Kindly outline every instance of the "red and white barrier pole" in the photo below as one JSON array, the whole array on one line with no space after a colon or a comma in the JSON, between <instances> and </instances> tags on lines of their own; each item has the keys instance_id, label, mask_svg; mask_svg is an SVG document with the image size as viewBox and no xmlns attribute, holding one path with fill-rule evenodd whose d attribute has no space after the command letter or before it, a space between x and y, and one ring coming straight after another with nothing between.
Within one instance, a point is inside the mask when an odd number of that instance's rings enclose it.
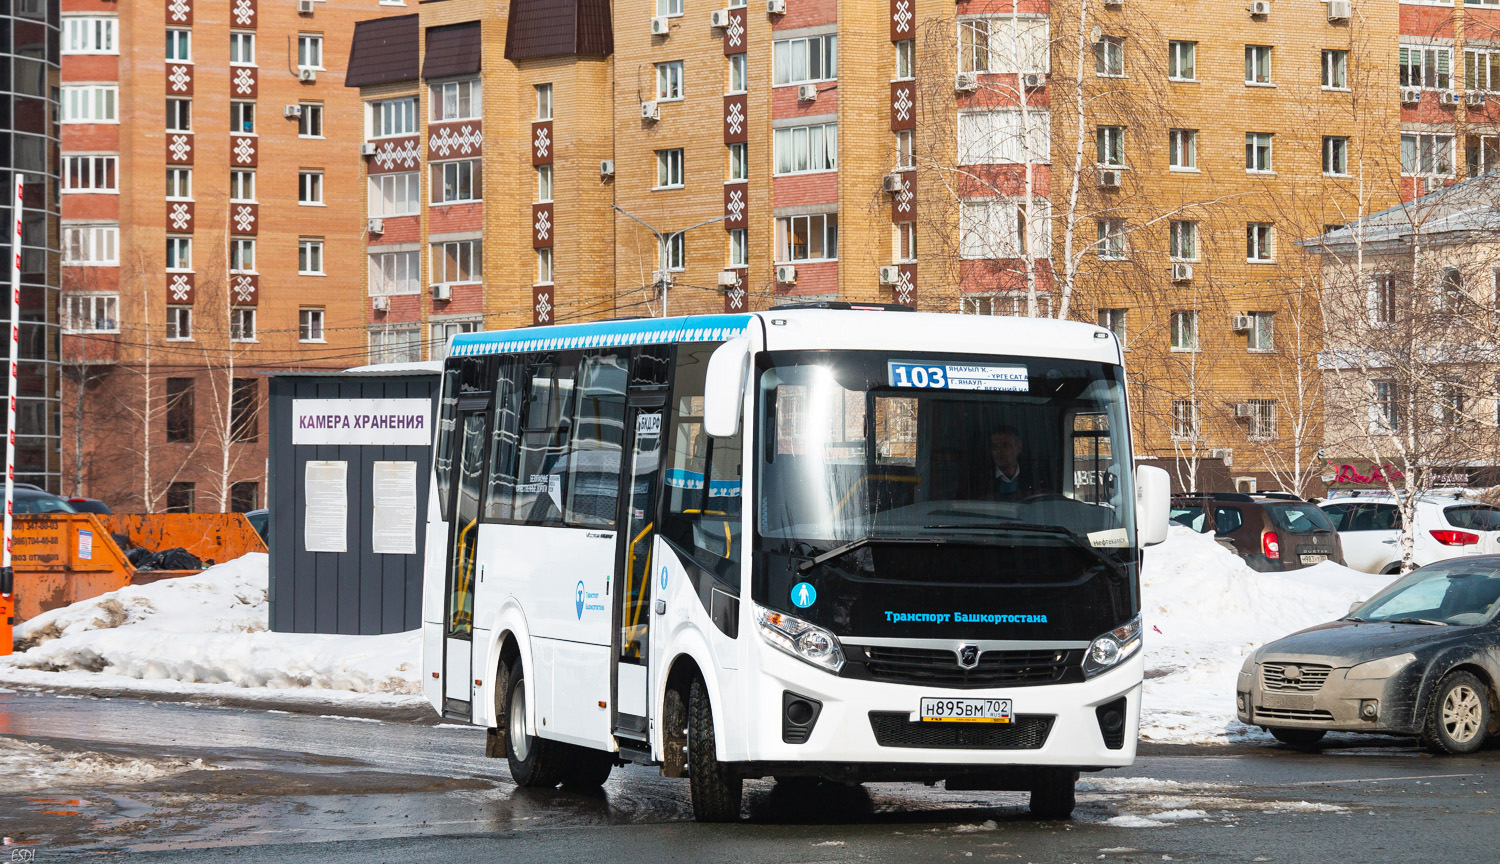
<instances>
[{"instance_id":1,"label":"red and white barrier pole","mask_svg":"<svg viewBox=\"0 0 1500 864\"><path fill-rule=\"evenodd\" d=\"M14 487L15 464L19 337L19 325L24 187L24 175L16 173L12 212L13 218L11 292L9 308L9 322L10 326L7 425L3 559L0 559L0 657L13 652L13 630L15 609L12 558Z\"/></svg>"}]
</instances>

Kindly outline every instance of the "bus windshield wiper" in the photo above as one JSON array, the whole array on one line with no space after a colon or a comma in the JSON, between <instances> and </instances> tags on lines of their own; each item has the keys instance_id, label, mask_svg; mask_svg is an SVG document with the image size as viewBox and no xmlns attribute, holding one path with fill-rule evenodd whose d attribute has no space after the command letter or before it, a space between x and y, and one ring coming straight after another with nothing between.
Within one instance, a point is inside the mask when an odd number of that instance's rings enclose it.
<instances>
[{"instance_id":1,"label":"bus windshield wiper","mask_svg":"<svg viewBox=\"0 0 1500 864\"><path fill-rule=\"evenodd\" d=\"M1448 622L1429 619L1414 618L1408 617L1406 618L1394 619L1392 623L1416 624L1440 626L1450 626Z\"/></svg>"},{"instance_id":2,"label":"bus windshield wiper","mask_svg":"<svg viewBox=\"0 0 1500 864\"><path fill-rule=\"evenodd\" d=\"M1031 523L999 521L979 524L955 524L937 523L924 525L928 529L969 530L988 530L1011 531L1051 535L1065 539L1072 545L1089 553L1101 563L1105 564L1112 574L1116 573L1119 563L1111 558L1078 533L1063 526Z\"/></svg>"},{"instance_id":3,"label":"bus windshield wiper","mask_svg":"<svg viewBox=\"0 0 1500 864\"><path fill-rule=\"evenodd\" d=\"M867 535L834 547L798 564L798 572L804 572L829 561L836 559L873 543L942 545L949 541L942 538L924 537L920 538L900 537L886 537Z\"/></svg>"}]
</instances>

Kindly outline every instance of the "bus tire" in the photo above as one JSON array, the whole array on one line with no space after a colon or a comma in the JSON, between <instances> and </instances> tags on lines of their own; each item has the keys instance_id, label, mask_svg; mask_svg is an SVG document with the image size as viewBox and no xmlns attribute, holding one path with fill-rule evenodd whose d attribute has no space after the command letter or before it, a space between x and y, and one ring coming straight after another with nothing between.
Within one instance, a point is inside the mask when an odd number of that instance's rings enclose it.
<instances>
[{"instance_id":1,"label":"bus tire","mask_svg":"<svg viewBox=\"0 0 1500 864\"><path fill-rule=\"evenodd\" d=\"M688 747L690 790L695 820L702 822L730 822L738 820L742 801L743 780L730 765L717 760L711 703L702 679L694 678L690 688L688 711Z\"/></svg>"},{"instance_id":2,"label":"bus tire","mask_svg":"<svg viewBox=\"0 0 1500 864\"><path fill-rule=\"evenodd\" d=\"M1076 805L1076 782L1079 775L1077 771L1062 769L1041 769L1032 785L1029 804L1030 812L1039 819L1054 820L1069 819Z\"/></svg>"},{"instance_id":3,"label":"bus tire","mask_svg":"<svg viewBox=\"0 0 1500 864\"><path fill-rule=\"evenodd\" d=\"M573 746L563 772L563 786L576 789L596 789L606 781L614 766L615 759L613 753L580 746Z\"/></svg>"},{"instance_id":4,"label":"bus tire","mask_svg":"<svg viewBox=\"0 0 1500 864\"><path fill-rule=\"evenodd\" d=\"M568 760L567 745L527 734L525 730L525 715L528 693L520 658L511 661L506 677L505 692L502 702L506 710L503 720L506 727L506 755L512 778L518 786L529 788L554 788L562 781Z\"/></svg>"}]
</instances>

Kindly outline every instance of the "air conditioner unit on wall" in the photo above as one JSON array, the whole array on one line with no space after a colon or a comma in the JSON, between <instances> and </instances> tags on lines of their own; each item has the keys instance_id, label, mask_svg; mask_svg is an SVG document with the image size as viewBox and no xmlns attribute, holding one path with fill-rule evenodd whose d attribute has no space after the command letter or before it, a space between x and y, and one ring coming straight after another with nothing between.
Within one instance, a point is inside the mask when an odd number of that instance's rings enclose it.
<instances>
[{"instance_id":1,"label":"air conditioner unit on wall","mask_svg":"<svg viewBox=\"0 0 1500 864\"><path fill-rule=\"evenodd\" d=\"M297 10L298 14L307 15L313 14L315 10L315 0L297 0Z\"/></svg>"},{"instance_id":2,"label":"air conditioner unit on wall","mask_svg":"<svg viewBox=\"0 0 1500 864\"><path fill-rule=\"evenodd\" d=\"M1350 0L1329 0L1327 7L1327 17L1329 21L1334 21L1349 20L1352 16L1352 5Z\"/></svg>"},{"instance_id":3,"label":"air conditioner unit on wall","mask_svg":"<svg viewBox=\"0 0 1500 864\"><path fill-rule=\"evenodd\" d=\"M383 234L384 228L382 219L373 218L368 220L367 227L368 234Z\"/></svg>"},{"instance_id":4,"label":"air conditioner unit on wall","mask_svg":"<svg viewBox=\"0 0 1500 864\"><path fill-rule=\"evenodd\" d=\"M889 173L882 176L882 191L888 193L900 193L904 188L903 176L899 173Z\"/></svg>"},{"instance_id":5,"label":"air conditioner unit on wall","mask_svg":"<svg viewBox=\"0 0 1500 864\"><path fill-rule=\"evenodd\" d=\"M900 271L898 266L892 265L886 265L879 268L878 273L879 283L883 285L892 285L897 283L900 278Z\"/></svg>"},{"instance_id":6,"label":"air conditioner unit on wall","mask_svg":"<svg viewBox=\"0 0 1500 864\"><path fill-rule=\"evenodd\" d=\"M376 154L377 150L377 144L370 142L361 143L360 152L362 156L372 156Z\"/></svg>"},{"instance_id":7,"label":"air conditioner unit on wall","mask_svg":"<svg viewBox=\"0 0 1500 864\"><path fill-rule=\"evenodd\" d=\"M786 10L786 4L785 0L767 0L766 7L768 14L775 15L785 14Z\"/></svg>"},{"instance_id":8,"label":"air conditioner unit on wall","mask_svg":"<svg viewBox=\"0 0 1500 864\"><path fill-rule=\"evenodd\" d=\"M973 73L967 73L961 72L956 75L955 82L955 89L960 92L972 92L977 90L978 86L977 74Z\"/></svg>"},{"instance_id":9,"label":"air conditioner unit on wall","mask_svg":"<svg viewBox=\"0 0 1500 864\"><path fill-rule=\"evenodd\" d=\"M1191 264L1185 263L1173 263L1171 269L1171 281L1175 283L1184 283L1193 280L1193 268Z\"/></svg>"},{"instance_id":10,"label":"air conditioner unit on wall","mask_svg":"<svg viewBox=\"0 0 1500 864\"><path fill-rule=\"evenodd\" d=\"M641 117L642 119L655 121L659 119L659 110L658 101L652 100L641 103Z\"/></svg>"},{"instance_id":11,"label":"air conditioner unit on wall","mask_svg":"<svg viewBox=\"0 0 1500 864\"><path fill-rule=\"evenodd\" d=\"M1250 418L1255 416L1255 407L1252 403L1246 402L1243 402L1234 404L1234 418L1239 419Z\"/></svg>"},{"instance_id":12,"label":"air conditioner unit on wall","mask_svg":"<svg viewBox=\"0 0 1500 864\"><path fill-rule=\"evenodd\" d=\"M601 177L613 177L615 172L615 165L614 160L601 160L600 165L600 171Z\"/></svg>"},{"instance_id":13,"label":"air conditioner unit on wall","mask_svg":"<svg viewBox=\"0 0 1500 864\"><path fill-rule=\"evenodd\" d=\"M1025 88L1030 89L1038 89L1046 85L1046 75L1042 73L1027 73L1023 79Z\"/></svg>"},{"instance_id":14,"label":"air conditioner unit on wall","mask_svg":"<svg viewBox=\"0 0 1500 864\"><path fill-rule=\"evenodd\" d=\"M300 104L284 105L284 117L289 118L300 118L302 114L302 107Z\"/></svg>"},{"instance_id":15,"label":"air conditioner unit on wall","mask_svg":"<svg viewBox=\"0 0 1500 864\"><path fill-rule=\"evenodd\" d=\"M1114 169L1100 169L1098 177L1098 186L1105 188L1119 188L1122 182L1121 171Z\"/></svg>"},{"instance_id":16,"label":"air conditioner unit on wall","mask_svg":"<svg viewBox=\"0 0 1500 864\"><path fill-rule=\"evenodd\" d=\"M301 82L310 83L316 81L316 70L309 67L302 67L298 69L298 77Z\"/></svg>"},{"instance_id":17,"label":"air conditioner unit on wall","mask_svg":"<svg viewBox=\"0 0 1500 864\"><path fill-rule=\"evenodd\" d=\"M1231 323L1232 329L1236 332L1243 332L1251 330L1254 323L1253 316L1247 314L1239 313L1231 315Z\"/></svg>"},{"instance_id":18,"label":"air conditioner unit on wall","mask_svg":"<svg viewBox=\"0 0 1500 864\"><path fill-rule=\"evenodd\" d=\"M435 301L447 301L451 300L452 294L452 289L450 285L446 284L434 284L432 287L432 296Z\"/></svg>"},{"instance_id":19,"label":"air conditioner unit on wall","mask_svg":"<svg viewBox=\"0 0 1500 864\"><path fill-rule=\"evenodd\" d=\"M669 35L670 23L669 18L665 16L655 16L650 19L651 35Z\"/></svg>"},{"instance_id":20,"label":"air conditioner unit on wall","mask_svg":"<svg viewBox=\"0 0 1500 864\"><path fill-rule=\"evenodd\" d=\"M717 280L718 286L728 288L737 287L740 283L740 279L738 271L734 270L725 270L718 273Z\"/></svg>"},{"instance_id":21,"label":"air conditioner unit on wall","mask_svg":"<svg viewBox=\"0 0 1500 864\"><path fill-rule=\"evenodd\" d=\"M1414 87L1403 87L1400 92L1400 99L1403 104L1415 104L1421 102L1421 92L1420 88Z\"/></svg>"},{"instance_id":22,"label":"air conditioner unit on wall","mask_svg":"<svg viewBox=\"0 0 1500 864\"><path fill-rule=\"evenodd\" d=\"M1470 106L1484 106L1486 103L1486 93L1481 91L1468 91L1465 95L1466 104Z\"/></svg>"},{"instance_id":23,"label":"air conditioner unit on wall","mask_svg":"<svg viewBox=\"0 0 1500 864\"><path fill-rule=\"evenodd\" d=\"M710 27L722 29L730 26L731 18L730 10L726 9L712 10L710 14Z\"/></svg>"},{"instance_id":24,"label":"air conditioner unit on wall","mask_svg":"<svg viewBox=\"0 0 1500 864\"><path fill-rule=\"evenodd\" d=\"M796 283L796 267L791 265L781 265L776 268L776 279L778 283L791 284Z\"/></svg>"},{"instance_id":25,"label":"air conditioner unit on wall","mask_svg":"<svg viewBox=\"0 0 1500 864\"><path fill-rule=\"evenodd\" d=\"M1226 467L1232 466L1233 462L1233 448L1213 448L1208 451L1208 455L1210 459L1220 459Z\"/></svg>"},{"instance_id":26,"label":"air conditioner unit on wall","mask_svg":"<svg viewBox=\"0 0 1500 864\"><path fill-rule=\"evenodd\" d=\"M1266 0L1252 0L1248 10L1251 16L1266 16L1270 14L1270 3Z\"/></svg>"},{"instance_id":27,"label":"air conditioner unit on wall","mask_svg":"<svg viewBox=\"0 0 1500 864\"><path fill-rule=\"evenodd\" d=\"M389 311L390 301L388 296L376 296L372 298L372 306L375 311L384 312Z\"/></svg>"},{"instance_id":28,"label":"air conditioner unit on wall","mask_svg":"<svg viewBox=\"0 0 1500 864\"><path fill-rule=\"evenodd\" d=\"M798 88L798 99L802 101L816 101L818 97L818 87L814 84L801 84Z\"/></svg>"},{"instance_id":29,"label":"air conditioner unit on wall","mask_svg":"<svg viewBox=\"0 0 1500 864\"><path fill-rule=\"evenodd\" d=\"M1456 106L1459 102L1458 94L1451 90L1444 90L1439 93L1439 101L1441 105L1448 106Z\"/></svg>"}]
</instances>

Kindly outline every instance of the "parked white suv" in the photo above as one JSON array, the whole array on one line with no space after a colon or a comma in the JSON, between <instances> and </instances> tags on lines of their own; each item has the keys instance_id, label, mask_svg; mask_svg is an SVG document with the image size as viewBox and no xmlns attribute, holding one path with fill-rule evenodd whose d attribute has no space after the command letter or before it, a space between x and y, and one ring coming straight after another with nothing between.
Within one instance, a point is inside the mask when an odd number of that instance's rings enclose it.
<instances>
[{"instance_id":1,"label":"parked white suv","mask_svg":"<svg viewBox=\"0 0 1500 864\"><path fill-rule=\"evenodd\" d=\"M1427 496L1417 502L1414 556L1417 567L1457 557L1500 552L1500 509L1477 500L1463 497ZM1400 517L1397 499L1379 494L1330 499L1319 503L1339 533L1347 566L1368 573L1396 573L1401 568Z\"/></svg>"}]
</instances>

